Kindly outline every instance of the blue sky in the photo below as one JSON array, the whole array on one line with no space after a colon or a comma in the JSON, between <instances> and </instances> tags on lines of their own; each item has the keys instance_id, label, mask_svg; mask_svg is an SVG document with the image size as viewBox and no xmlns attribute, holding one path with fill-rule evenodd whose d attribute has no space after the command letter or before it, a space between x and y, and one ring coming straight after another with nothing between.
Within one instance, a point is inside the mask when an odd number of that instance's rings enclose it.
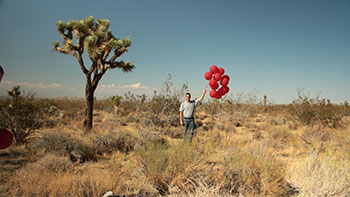
<instances>
[{"instance_id":1,"label":"blue sky","mask_svg":"<svg viewBox=\"0 0 350 197\"><path fill-rule=\"evenodd\" d=\"M239 91L246 94L253 93L261 99L265 93L272 103L290 103L297 95L298 89L303 89L313 97L319 95L323 98L328 98L337 103L350 99L350 0L327 1L321 0L224 0L220 1L206 0L148 0L105 0L101 1L83 0L63 0L59 1L37 0L26 1L12 0L0 0L0 65L6 70L0 86L0 95L7 95L6 90L17 84L21 85L22 89L34 92L40 97L73 96L84 97L85 77L74 57L51 51L53 41L62 41L55 27L57 21L79 20L91 15L96 18L105 18L111 21L110 28L115 36L122 38L129 36L132 42L129 52L120 57L120 60L131 61L136 65L135 71L126 74L116 69L108 71L102 79L96 92L97 97L102 98L117 94L122 95L128 90L136 94L153 94L154 90L160 91L170 72L175 87L180 88L187 80L191 94L195 97L199 97L207 82L204 78L204 74L212 64L223 68L230 77L230 93L234 99Z\"/></svg>"}]
</instances>

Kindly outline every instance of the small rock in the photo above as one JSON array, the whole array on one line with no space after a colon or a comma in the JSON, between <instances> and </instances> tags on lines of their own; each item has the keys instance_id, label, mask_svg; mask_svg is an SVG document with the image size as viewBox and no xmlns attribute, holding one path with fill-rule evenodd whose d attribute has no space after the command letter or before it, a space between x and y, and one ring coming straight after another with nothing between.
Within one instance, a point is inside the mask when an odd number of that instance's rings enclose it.
<instances>
[{"instance_id":1,"label":"small rock","mask_svg":"<svg viewBox=\"0 0 350 197\"><path fill-rule=\"evenodd\" d=\"M113 196L113 192L111 191L106 192L103 196L104 197L108 197Z\"/></svg>"}]
</instances>

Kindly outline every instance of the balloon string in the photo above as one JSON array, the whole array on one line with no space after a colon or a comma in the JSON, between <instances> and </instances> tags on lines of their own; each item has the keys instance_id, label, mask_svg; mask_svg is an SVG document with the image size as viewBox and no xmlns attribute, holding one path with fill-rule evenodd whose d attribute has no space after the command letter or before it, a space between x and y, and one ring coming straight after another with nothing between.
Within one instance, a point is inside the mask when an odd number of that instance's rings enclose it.
<instances>
[{"instance_id":1,"label":"balloon string","mask_svg":"<svg viewBox=\"0 0 350 197\"><path fill-rule=\"evenodd\" d=\"M209 88L209 86L208 83L205 87L206 90L208 95L209 95L209 90L208 92Z\"/></svg>"}]
</instances>

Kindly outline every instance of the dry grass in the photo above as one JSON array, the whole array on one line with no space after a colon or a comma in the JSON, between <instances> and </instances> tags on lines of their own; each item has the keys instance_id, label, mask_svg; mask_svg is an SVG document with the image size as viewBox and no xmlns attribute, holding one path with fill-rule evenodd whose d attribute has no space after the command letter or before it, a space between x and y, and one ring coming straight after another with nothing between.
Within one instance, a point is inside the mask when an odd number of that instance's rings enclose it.
<instances>
[{"instance_id":1,"label":"dry grass","mask_svg":"<svg viewBox=\"0 0 350 197\"><path fill-rule=\"evenodd\" d=\"M101 196L109 190L118 195L139 195L156 196L160 195L179 196L303 196L329 195L344 196L349 195L350 169L350 129L346 117L342 127L331 128L320 125L302 126L299 122L292 119L282 111L276 111L269 113L260 113L261 106L249 103L248 105L231 104L231 108L223 108L220 103L213 103L225 111L216 111L208 106L199 106L196 134L191 144L182 142L180 127L168 125L157 126L139 112L128 113L124 116L101 109L95 111L95 125L91 133L85 134L81 127L82 121L76 118L65 119L65 123L49 128L41 128L36 136L24 146L12 146L0 154L2 163L10 162L12 157L24 158L20 164L11 166L18 171L11 173L2 173L1 179L5 181L1 188L0 195L7 196Z\"/></svg>"},{"instance_id":2,"label":"dry grass","mask_svg":"<svg viewBox=\"0 0 350 197\"><path fill-rule=\"evenodd\" d=\"M133 166L123 166L119 160L112 157L113 160L102 162L104 163L88 163L81 166L75 166L70 162L69 158L56 156L49 154L36 162L29 164L16 173L16 175L11 182L13 186L11 193L16 196L102 196L107 191L112 190L118 193L129 194L141 193L144 191L152 191L152 187L144 183L143 175L132 169Z\"/></svg>"},{"instance_id":3,"label":"dry grass","mask_svg":"<svg viewBox=\"0 0 350 197\"><path fill-rule=\"evenodd\" d=\"M294 162L289 169L289 176L288 180L294 187L298 189L300 196L350 196L350 164L349 160L344 160L344 159L335 157L331 155L325 155L321 156L314 152L312 152L304 158L298 162Z\"/></svg>"}]
</instances>

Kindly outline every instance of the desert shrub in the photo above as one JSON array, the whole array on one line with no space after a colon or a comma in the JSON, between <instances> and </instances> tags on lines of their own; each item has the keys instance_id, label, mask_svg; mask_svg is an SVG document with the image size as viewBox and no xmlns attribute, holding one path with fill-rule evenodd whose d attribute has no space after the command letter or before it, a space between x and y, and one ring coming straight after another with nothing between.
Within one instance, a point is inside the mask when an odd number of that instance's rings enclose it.
<instances>
[{"instance_id":1,"label":"desert shrub","mask_svg":"<svg viewBox=\"0 0 350 197\"><path fill-rule=\"evenodd\" d=\"M265 196L263 195L271 196L269 195L278 196L284 196L288 195L292 191L285 179L284 168L281 164L274 159L270 157L265 157L256 155L236 149L233 149L231 153L225 156L224 170L223 185L221 189L225 190L230 193L239 193L244 195Z\"/></svg>"},{"instance_id":2,"label":"desert shrub","mask_svg":"<svg viewBox=\"0 0 350 197\"><path fill-rule=\"evenodd\" d=\"M69 132L63 131L54 130L50 131L42 132L42 137L34 140L31 147L32 147L33 151L38 150L43 150L48 153L51 153L63 156L67 156L74 162L79 161L77 162L96 161L97 157L96 151L94 148L92 143L87 143L82 140L82 138Z\"/></svg>"},{"instance_id":3,"label":"desert shrub","mask_svg":"<svg viewBox=\"0 0 350 197\"><path fill-rule=\"evenodd\" d=\"M150 119L153 125L161 127L172 126L179 126L179 109L181 102L181 98L183 98L185 93L188 89L187 83L183 84L181 89L177 90L173 85L171 75L169 74L167 79L164 83L163 90L158 94L155 90L153 97L149 101L147 106L147 110L146 117Z\"/></svg>"},{"instance_id":4,"label":"desert shrub","mask_svg":"<svg viewBox=\"0 0 350 197\"><path fill-rule=\"evenodd\" d=\"M150 112L149 114L153 124L157 126L163 127L167 125L177 125L179 121L178 117L179 117L178 113L178 109L180 105L179 99L178 101L177 98L168 97L170 96L168 95L159 95L155 94L150 102Z\"/></svg>"},{"instance_id":5,"label":"desert shrub","mask_svg":"<svg viewBox=\"0 0 350 197\"><path fill-rule=\"evenodd\" d=\"M136 146L136 145L140 143L138 138L130 133L125 131L110 131L106 133L101 135L96 135L93 137L92 144L94 144L94 148L97 154L109 154L117 150L126 153L133 150Z\"/></svg>"},{"instance_id":6,"label":"desert shrub","mask_svg":"<svg viewBox=\"0 0 350 197\"><path fill-rule=\"evenodd\" d=\"M69 171L73 169L73 165L69 158L68 157L56 155L57 154L48 153L38 160L36 162L28 164L27 169L40 168L36 170L42 171L53 172L65 172Z\"/></svg>"},{"instance_id":7,"label":"desert shrub","mask_svg":"<svg viewBox=\"0 0 350 197\"><path fill-rule=\"evenodd\" d=\"M314 152L312 152L304 158L301 162L295 162L289 169L288 181L299 191L300 196L350 196L350 164L349 160L345 160L341 158L338 158L329 154L322 156Z\"/></svg>"},{"instance_id":8,"label":"desert shrub","mask_svg":"<svg viewBox=\"0 0 350 197\"><path fill-rule=\"evenodd\" d=\"M55 130L50 131L46 131L42 133L42 137L33 141L32 145L32 149L37 150L43 150L46 152L52 153L64 156L69 156L72 161L77 162L96 161L100 158L107 154L108 155L116 151L127 153L134 150L137 145L141 144L141 139L127 131L108 131L102 134L96 134L92 133L87 136L81 136L70 132Z\"/></svg>"},{"instance_id":9,"label":"desert shrub","mask_svg":"<svg viewBox=\"0 0 350 197\"><path fill-rule=\"evenodd\" d=\"M12 184L11 190L12 196L49 196L50 194L48 189L50 184L53 180L58 178L58 176L53 176L56 174L62 174L71 171L73 168L71 161L67 157L59 156L52 154L48 154L43 157L35 162L29 164L17 171L13 177L10 181L11 186Z\"/></svg>"},{"instance_id":10,"label":"desert shrub","mask_svg":"<svg viewBox=\"0 0 350 197\"><path fill-rule=\"evenodd\" d=\"M64 98L66 97L62 98L52 99L52 101L51 102L60 109L66 112L73 113L75 113L80 111L85 108L85 103L83 99L73 98Z\"/></svg>"},{"instance_id":11,"label":"desert shrub","mask_svg":"<svg viewBox=\"0 0 350 197\"><path fill-rule=\"evenodd\" d=\"M345 99L343 106L341 106L342 110L342 114L345 116L350 116L350 106L348 101L346 100Z\"/></svg>"},{"instance_id":12,"label":"desert shrub","mask_svg":"<svg viewBox=\"0 0 350 197\"><path fill-rule=\"evenodd\" d=\"M169 137L178 139L182 139L183 137L183 133L182 128L174 127L166 127L159 130L159 132L163 135L169 136ZM196 127L197 125L197 120L196 122Z\"/></svg>"},{"instance_id":13,"label":"desert shrub","mask_svg":"<svg viewBox=\"0 0 350 197\"><path fill-rule=\"evenodd\" d=\"M185 189L180 192L177 192L174 194L169 195L169 196L174 197L193 197L212 196L222 196L220 197L233 196L227 193L220 192L220 188L218 186L206 183L206 182L199 180L194 180L193 183L194 185L194 189L189 190ZM175 187L172 188L169 188L176 191L179 189Z\"/></svg>"},{"instance_id":14,"label":"desert shrub","mask_svg":"<svg viewBox=\"0 0 350 197\"><path fill-rule=\"evenodd\" d=\"M12 133L17 144L22 144L28 141L29 137L34 134L36 130L43 126L45 119L45 110L39 106L37 101L34 96L34 94L25 94L21 95L20 86L16 86L10 91L8 91L9 97L2 103L0 117L0 127L9 129Z\"/></svg>"},{"instance_id":15,"label":"desert shrub","mask_svg":"<svg viewBox=\"0 0 350 197\"><path fill-rule=\"evenodd\" d=\"M167 146L169 145L169 143L164 137L160 136L160 134L159 133L155 133L147 129L142 129L138 131L138 135L140 138L140 146L147 146L149 144L159 144Z\"/></svg>"},{"instance_id":16,"label":"desert shrub","mask_svg":"<svg viewBox=\"0 0 350 197\"><path fill-rule=\"evenodd\" d=\"M117 114L123 117L125 116L127 117L126 121L135 122L141 121L146 122L158 127L176 126L179 125L179 116L180 98L183 97L185 92L188 88L187 84L183 84L181 89L179 90L173 87L172 79L170 73L168 79L164 82L164 86L160 93L154 91L154 95L149 99L145 94L141 95L135 95L131 92L127 92L123 97L117 95L109 98L104 101L108 104L105 104L113 107L117 105ZM136 113L140 115L136 117Z\"/></svg>"},{"instance_id":17,"label":"desert shrub","mask_svg":"<svg viewBox=\"0 0 350 197\"><path fill-rule=\"evenodd\" d=\"M338 107L329 100L323 99L318 98L320 97L311 98L303 93L304 92L298 91L298 98L293 101L289 106L288 109L293 118L305 125L312 125L318 123L325 125L323 126L337 127L341 126L341 114Z\"/></svg>"},{"instance_id":18,"label":"desert shrub","mask_svg":"<svg viewBox=\"0 0 350 197\"><path fill-rule=\"evenodd\" d=\"M282 125L286 124L286 119L283 117L279 116L279 117L270 116L268 117L268 121L270 124L277 125Z\"/></svg>"},{"instance_id":19,"label":"desert shrub","mask_svg":"<svg viewBox=\"0 0 350 197\"><path fill-rule=\"evenodd\" d=\"M123 164L124 160L117 157L110 157L110 160L105 160L99 163L89 162L77 165L72 163L68 157L62 156L55 154L48 153L36 161L27 165L20 169L13 172L13 175L9 181L9 196L96 196L102 196L107 191L111 191L121 196L155 196L156 191L151 185L147 183L145 178L142 172L134 162L127 161L127 164Z\"/></svg>"},{"instance_id":20,"label":"desert shrub","mask_svg":"<svg viewBox=\"0 0 350 197\"><path fill-rule=\"evenodd\" d=\"M240 124L241 125L247 122L250 118L254 117L258 113L262 112L263 108L263 107L257 96L253 93L249 93L245 95L242 91L241 93L238 93L236 97L232 99L233 98L228 98L223 102L225 103L223 109L229 116L231 116L232 121L233 121Z\"/></svg>"},{"instance_id":21,"label":"desert shrub","mask_svg":"<svg viewBox=\"0 0 350 197\"><path fill-rule=\"evenodd\" d=\"M180 143L172 146L161 144L156 144L150 143L145 147L137 151L139 161L141 165L145 172L147 178L155 187L161 195L169 194L169 186L176 187L183 187L183 182L176 181L177 177L181 176L189 166L194 164L196 159L200 154L192 148L191 144L185 143Z\"/></svg>"},{"instance_id":22,"label":"desert shrub","mask_svg":"<svg viewBox=\"0 0 350 197\"><path fill-rule=\"evenodd\" d=\"M322 143L327 142L331 140L333 134L328 129L323 127L324 126L318 125L313 125L313 127L308 128L304 131L302 135L303 139L307 140L307 141L311 142L317 140L315 141L320 142Z\"/></svg>"},{"instance_id":23,"label":"desert shrub","mask_svg":"<svg viewBox=\"0 0 350 197\"><path fill-rule=\"evenodd\" d=\"M195 150L195 146L189 143L183 142L184 143L180 143L173 145L170 149L169 148L167 153L168 155L168 167L167 172L169 173L170 177L175 177L185 172L186 168L190 166L191 163L194 164L196 163L200 156L199 152Z\"/></svg>"},{"instance_id":24,"label":"desert shrub","mask_svg":"<svg viewBox=\"0 0 350 197\"><path fill-rule=\"evenodd\" d=\"M119 99L118 114L122 115L120 116L125 116L131 113L141 111L139 110L144 101L142 98L146 99L146 95L145 97L142 97L138 95L135 96L133 93L129 92L127 92L124 97L120 98ZM114 105L116 104L114 99Z\"/></svg>"},{"instance_id":25,"label":"desert shrub","mask_svg":"<svg viewBox=\"0 0 350 197\"><path fill-rule=\"evenodd\" d=\"M137 151L139 158L140 163L145 172L145 174L147 178L155 187L159 192L160 193L164 195L164 194L168 193L168 185L167 187L168 181L166 175L167 164L168 160L167 153L166 155L167 146L166 146L159 144L149 144L145 149L141 149Z\"/></svg>"},{"instance_id":26,"label":"desert shrub","mask_svg":"<svg viewBox=\"0 0 350 197\"><path fill-rule=\"evenodd\" d=\"M209 114L212 120L216 119L216 118L220 113L223 108L223 102L222 104L219 100L215 99L209 99L209 101L207 103L203 104L204 111Z\"/></svg>"},{"instance_id":27,"label":"desert shrub","mask_svg":"<svg viewBox=\"0 0 350 197\"><path fill-rule=\"evenodd\" d=\"M288 143L295 142L297 139L297 137L289 130L285 127L274 127L271 132L270 135L272 139L278 141L282 143Z\"/></svg>"}]
</instances>

